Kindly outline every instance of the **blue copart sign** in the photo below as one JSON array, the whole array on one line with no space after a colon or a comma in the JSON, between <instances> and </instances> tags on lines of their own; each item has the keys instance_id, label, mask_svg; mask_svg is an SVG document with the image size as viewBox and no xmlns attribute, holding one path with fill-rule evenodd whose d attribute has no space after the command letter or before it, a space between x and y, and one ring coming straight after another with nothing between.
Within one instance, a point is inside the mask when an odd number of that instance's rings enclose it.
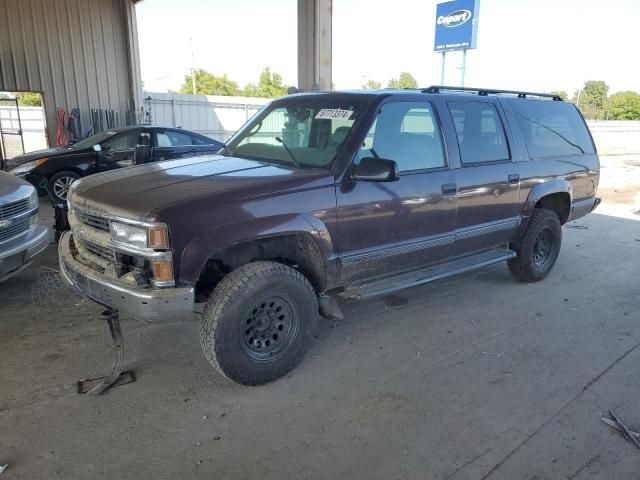
<instances>
[{"instance_id":1,"label":"blue copart sign","mask_svg":"<svg viewBox=\"0 0 640 480\"><path fill-rule=\"evenodd\" d=\"M478 7L479 0L455 0L438 4L436 10L435 43L434 50L438 52L471 49L476 47L476 42L478 23Z\"/></svg>"}]
</instances>

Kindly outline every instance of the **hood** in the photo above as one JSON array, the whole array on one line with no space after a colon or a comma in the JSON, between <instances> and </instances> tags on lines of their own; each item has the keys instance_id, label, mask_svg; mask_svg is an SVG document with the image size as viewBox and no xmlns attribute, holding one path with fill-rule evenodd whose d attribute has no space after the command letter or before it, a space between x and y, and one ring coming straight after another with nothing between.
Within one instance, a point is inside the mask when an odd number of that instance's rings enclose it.
<instances>
[{"instance_id":1,"label":"hood","mask_svg":"<svg viewBox=\"0 0 640 480\"><path fill-rule=\"evenodd\" d=\"M299 188L310 188L333 183L333 177L327 169L301 169L254 160L218 155L203 156L153 163L110 171L86 177L76 182L72 188L71 203L75 206L84 207L90 210L137 220L153 220L157 212L164 207L186 202L196 198L211 197L218 204L241 198L272 194Z\"/></svg>"},{"instance_id":2,"label":"hood","mask_svg":"<svg viewBox=\"0 0 640 480\"><path fill-rule=\"evenodd\" d=\"M34 191L34 187L20 178L5 172L0 171L0 205L6 204L29 196Z\"/></svg>"},{"instance_id":3,"label":"hood","mask_svg":"<svg viewBox=\"0 0 640 480\"><path fill-rule=\"evenodd\" d=\"M6 170L11 170L24 163L35 160L47 157L52 157L72 153L75 151L66 147L56 147L48 149L31 152L5 160Z\"/></svg>"}]
</instances>

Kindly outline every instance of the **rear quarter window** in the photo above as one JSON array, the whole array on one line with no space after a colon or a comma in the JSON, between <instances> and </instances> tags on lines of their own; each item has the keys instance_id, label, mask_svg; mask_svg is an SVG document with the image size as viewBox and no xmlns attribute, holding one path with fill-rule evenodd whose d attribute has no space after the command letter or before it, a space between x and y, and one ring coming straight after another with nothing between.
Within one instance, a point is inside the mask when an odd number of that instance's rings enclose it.
<instances>
[{"instance_id":1,"label":"rear quarter window","mask_svg":"<svg viewBox=\"0 0 640 480\"><path fill-rule=\"evenodd\" d=\"M581 116L572 104L555 101L533 100L514 100L512 104L525 140L530 158L591 154L595 151L592 141L586 126Z\"/></svg>"}]
</instances>

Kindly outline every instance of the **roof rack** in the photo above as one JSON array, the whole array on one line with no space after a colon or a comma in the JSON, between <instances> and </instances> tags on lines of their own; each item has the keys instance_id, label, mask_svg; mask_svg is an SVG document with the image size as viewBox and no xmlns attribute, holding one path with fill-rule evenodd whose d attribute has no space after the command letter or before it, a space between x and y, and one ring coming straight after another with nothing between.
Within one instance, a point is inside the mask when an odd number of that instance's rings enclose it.
<instances>
[{"instance_id":1,"label":"roof rack","mask_svg":"<svg viewBox=\"0 0 640 480\"><path fill-rule=\"evenodd\" d=\"M511 90L489 89L465 87L445 86L434 85L420 90L424 93L440 93L443 91L464 92L477 93L477 95L482 96L501 94L508 94L517 95L518 98L537 97L550 98L555 101L563 101L562 98L557 95L549 93L540 93L520 91Z\"/></svg>"}]
</instances>

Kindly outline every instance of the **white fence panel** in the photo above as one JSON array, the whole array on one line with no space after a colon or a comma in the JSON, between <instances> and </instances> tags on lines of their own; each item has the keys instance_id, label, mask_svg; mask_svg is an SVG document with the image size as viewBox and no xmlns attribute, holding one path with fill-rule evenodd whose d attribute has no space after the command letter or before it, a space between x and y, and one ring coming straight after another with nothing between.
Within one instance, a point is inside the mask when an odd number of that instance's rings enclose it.
<instances>
[{"instance_id":1,"label":"white fence panel","mask_svg":"<svg viewBox=\"0 0 640 480\"><path fill-rule=\"evenodd\" d=\"M640 153L640 121L620 121L604 120L600 121L587 121L598 150L599 154L636 153Z\"/></svg>"},{"instance_id":2,"label":"white fence panel","mask_svg":"<svg viewBox=\"0 0 640 480\"><path fill-rule=\"evenodd\" d=\"M151 123L161 126L179 127L199 133L224 142L271 99L264 98L220 96L190 95L170 93L159 93L145 92L144 97L149 99L151 111Z\"/></svg>"},{"instance_id":3,"label":"white fence panel","mask_svg":"<svg viewBox=\"0 0 640 480\"><path fill-rule=\"evenodd\" d=\"M21 127L24 143L24 148L25 152L29 152L47 148L46 124L42 107L19 106L19 118L15 107L11 106L0 106L0 122L3 128L19 131Z\"/></svg>"},{"instance_id":4,"label":"white fence panel","mask_svg":"<svg viewBox=\"0 0 640 480\"><path fill-rule=\"evenodd\" d=\"M271 100L264 98L220 96L190 95L170 93L159 93L145 92L144 98L150 97L152 123L163 126L181 127L188 130L194 131L218 140L225 141L246 122L249 118ZM587 121L600 154L630 153L640 153L640 121Z\"/></svg>"}]
</instances>

